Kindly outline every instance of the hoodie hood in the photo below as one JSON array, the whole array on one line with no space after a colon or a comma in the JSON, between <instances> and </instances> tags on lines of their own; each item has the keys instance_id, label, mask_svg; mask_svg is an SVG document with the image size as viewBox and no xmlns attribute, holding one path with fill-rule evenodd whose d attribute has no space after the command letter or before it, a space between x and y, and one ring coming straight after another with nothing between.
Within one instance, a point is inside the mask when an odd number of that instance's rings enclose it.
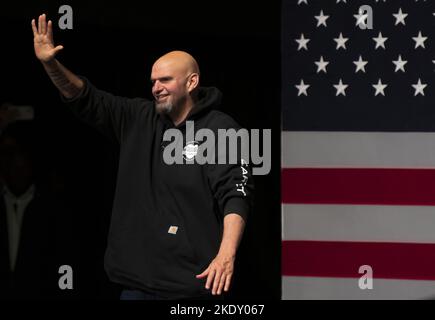
<instances>
[{"instance_id":1,"label":"hoodie hood","mask_svg":"<svg viewBox=\"0 0 435 320\"><path fill-rule=\"evenodd\" d=\"M215 87L200 87L198 93L198 100L187 117L188 120L198 117L202 112L207 111L218 108L220 106L222 99L222 94L220 90Z\"/></svg>"}]
</instances>

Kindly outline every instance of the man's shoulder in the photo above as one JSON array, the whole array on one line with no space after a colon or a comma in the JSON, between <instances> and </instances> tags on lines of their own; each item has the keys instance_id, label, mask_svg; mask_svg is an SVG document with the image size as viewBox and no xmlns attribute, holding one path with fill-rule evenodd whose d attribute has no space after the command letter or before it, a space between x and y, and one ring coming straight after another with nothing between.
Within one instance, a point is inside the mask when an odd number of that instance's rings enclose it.
<instances>
[{"instance_id":1,"label":"man's shoulder","mask_svg":"<svg viewBox=\"0 0 435 320\"><path fill-rule=\"evenodd\" d=\"M234 129L240 128L240 126L230 115L219 110L212 110L208 113L206 121L206 126L210 128L211 129L221 129L236 128Z\"/></svg>"},{"instance_id":2,"label":"man's shoulder","mask_svg":"<svg viewBox=\"0 0 435 320\"><path fill-rule=\"evenodd\" d=\"M137 114L141 114L145 112L147 115L151 115L155 112L154 111L153 101L151 101L145 98L139 97L137 97L133 98L126 98L125 103L131 111L132 113Z\"/></svg>"},{"instance_id":3,"label":"man's shoulder","mask_svg":"<svg viewBox=\"0 0 435 320\"><path fill-rule=\"evenodd\" d=\"M127 98L127 99L132 106L135 107L139 108L148 107L152 107L154 103L154 102L145 98L141 97L136 97L132 98Z\"/></svg>"}]
</instances>

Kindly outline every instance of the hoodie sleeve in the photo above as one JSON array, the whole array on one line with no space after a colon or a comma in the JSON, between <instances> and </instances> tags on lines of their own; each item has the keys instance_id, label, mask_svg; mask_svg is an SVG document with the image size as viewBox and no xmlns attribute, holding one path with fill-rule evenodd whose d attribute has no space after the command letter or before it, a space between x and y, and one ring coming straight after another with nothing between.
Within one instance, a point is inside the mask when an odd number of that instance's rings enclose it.
<instances>
[{"instance_id":1,"label":"hoodie sleeve","mask_svg":"<svg viewBox=\"0 0 435 320\"><path fill-rule=\"evenodd\" d=\"M221 143L224 141L216 141L216 164L206 164L208 180L215 198L217 200L220 210L224 216L230 213L234 213L239 214L246 222L249 213L253 205L253 198L254 184L252 176L252 171L247 159L243 159L243 152L238 153L236 159L236 163L229 163L228 155L236 151L234 147L229 143ZM225 117L224 122L220 124L219 129L233 129L236 131L241 128L230 118ZM249 140L246 145L239 141L237 148L240 152L244 147L246 149L249 145ZM225 160L225 164L219 164Z\"/></svg>"},{"instance_id":2,"label":"hoodie sleeve","mask_svg":"<svg viewBox=\"0 0 435 320\"><path fill-rule=\"evenodd\" d=\"M81 93L76 97L69 99L61 95L61 99L72 111L79 119L92 126L110 139L119 143L122 139L122 135L126 122L133 117L135 112L137 113L139 109L137 107L145 99L136 98L134 99L116 96L102 90L97 89L86 77L79 76L84 81L85 86Z\"/></svg>"}]
</instances>

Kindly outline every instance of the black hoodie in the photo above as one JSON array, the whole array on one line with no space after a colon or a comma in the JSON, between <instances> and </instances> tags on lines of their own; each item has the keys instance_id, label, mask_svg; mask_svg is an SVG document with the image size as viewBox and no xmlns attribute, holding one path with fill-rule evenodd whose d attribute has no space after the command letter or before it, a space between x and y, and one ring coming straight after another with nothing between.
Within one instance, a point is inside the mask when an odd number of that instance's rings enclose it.
<instances>
[{"instance_id":1,"label":"black hoodie","mask_svg":"<svg viewBox=\"0 0 435 320\"><path fill-rule=\"evenodd\" d=\"M253 182L250 169L241 164L166 164L163 160L163 149L169 142L162 141L165 130L176 127L169 118L156 113L154 102L140 98L133 99L115 96L94 87L86 78L82 78L85 82L85 90L75 99L63 99L80 119L93 126L119 144L120 154L116 189L113 206L111 223L105 257L105 268L111 280L125 286L159 294L164 297L177 298L201 296L210 293L204 288L206 279L196 279L196 275L204 271L218 252L222 236L224 215L235 212L246 219L252 203ZM210 129L217 135L217 129L240 128L231 117L214 109L221 104L221 93L217 88L199 88L197 102L186 120L192 120L196 131L202 128ZM177 127L185 137L186 126L184 121ZM244 192L239 191L242 184Z\"/></svg>"}]
</instances>

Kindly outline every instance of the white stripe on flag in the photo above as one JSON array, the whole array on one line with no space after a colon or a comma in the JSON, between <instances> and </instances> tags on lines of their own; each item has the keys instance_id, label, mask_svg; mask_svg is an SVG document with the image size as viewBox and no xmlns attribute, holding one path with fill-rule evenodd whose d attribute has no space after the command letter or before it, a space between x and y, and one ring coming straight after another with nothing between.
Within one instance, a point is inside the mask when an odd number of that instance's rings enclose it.
<instances>
[{"instance_id":1,"label":"white stripe on flag","mask_svg":"<svg viewBox=\"0 0 435 320\"><path fill-rule=\"evenodd\" d=\"M282 131L282 168L307 167L333 167L344 168L348 167L369 168L435 168L435 133L386 132L304 132Z\"/></svg>"},{"instance_id":2,"label":"white stripe on flag","mask_svg":"<svg viewBox=\"0 0 435 320\"><path fill-rule=\"evenodd\" d=\"M399 280L373 279L373 289L360 290L358 278L328 278L306 277L292 277L286 276L282 278L282 300L318 299L323 300L337 299L342 300L347 299L352 300L359 299L363 300L406 299L435 299L435 281Z\"/></svg>"},{"instance_id":3,"label":"white stripe on flag","mask_svg":"<svg viewBox=\"0 0 435 320\"><path fill-rule=\"evenodd\" d=\"M349 241L372 242L398 242L435 243L435 206L387 206L365 205L312 205L282 204L282 240L319 241Z\"/></svg>"}]
</instances>

